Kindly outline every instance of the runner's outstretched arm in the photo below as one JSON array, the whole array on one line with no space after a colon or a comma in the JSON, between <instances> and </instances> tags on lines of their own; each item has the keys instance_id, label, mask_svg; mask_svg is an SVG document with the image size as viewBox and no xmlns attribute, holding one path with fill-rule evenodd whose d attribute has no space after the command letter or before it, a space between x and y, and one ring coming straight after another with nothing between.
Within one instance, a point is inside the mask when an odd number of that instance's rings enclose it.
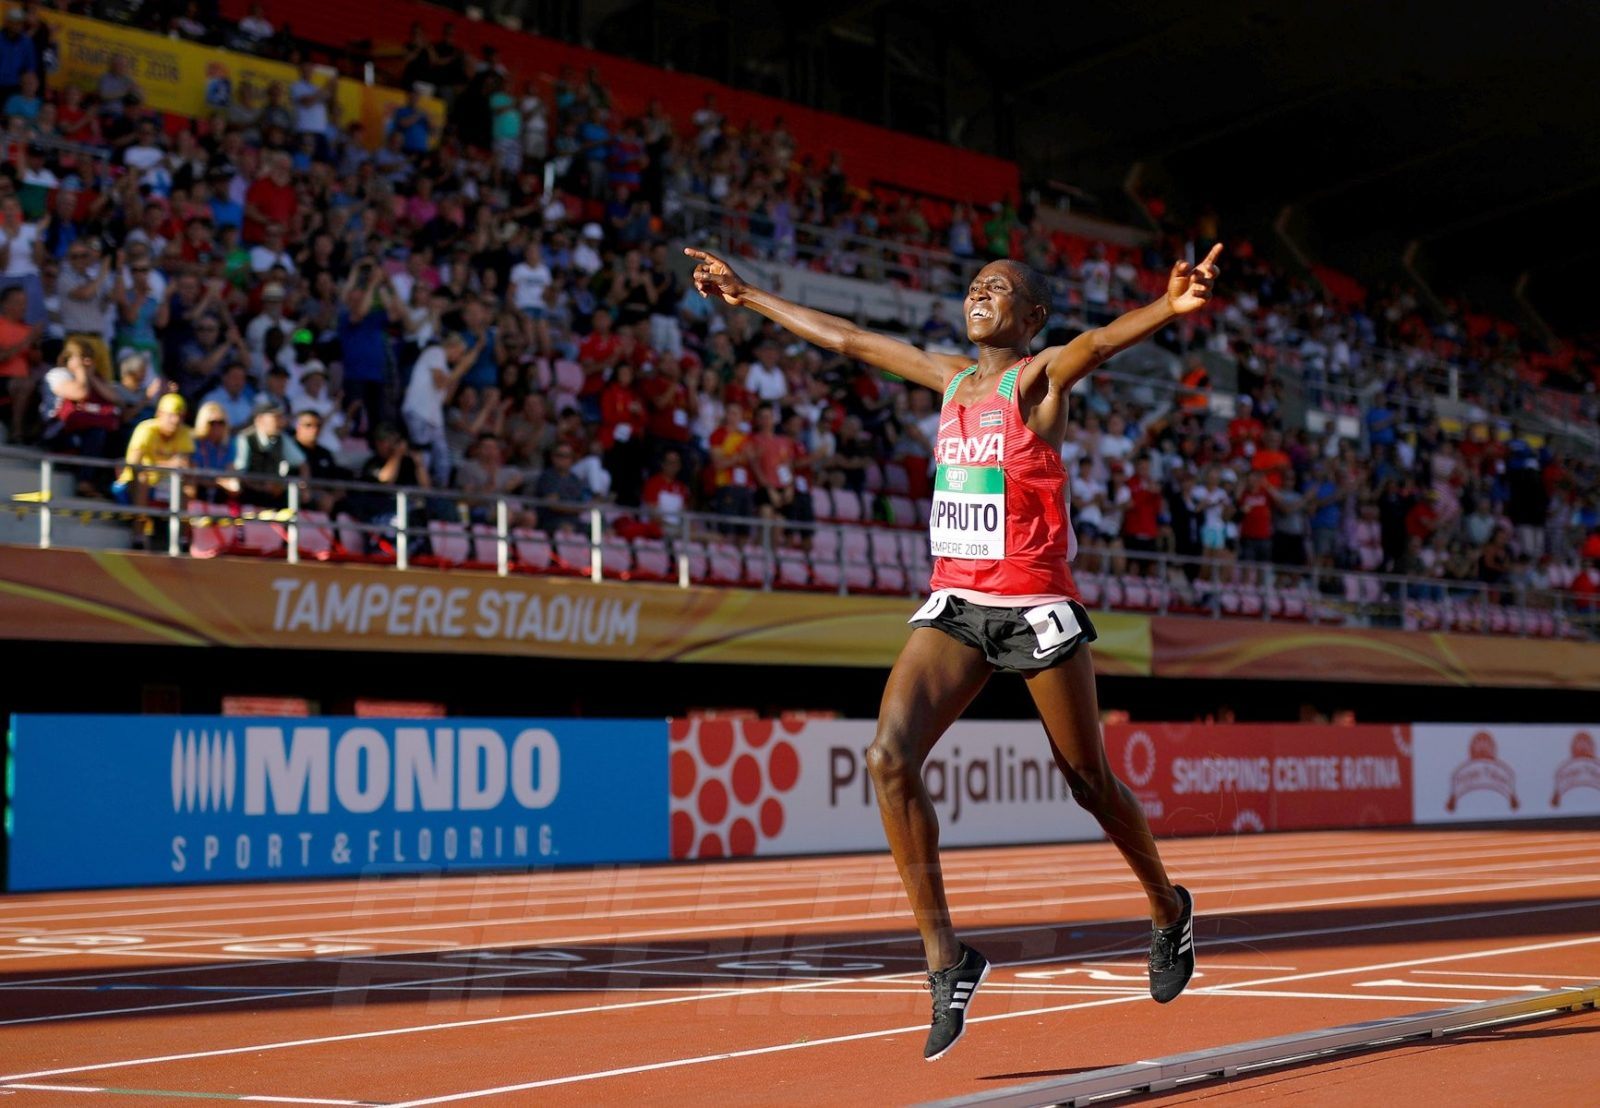
<instances>
[{"instance_id":1,"label":"runner's outstretched arm","mask_svg":"<svg viewBox=\"0 0 1600 1108\"><path fill-rule=\"evenodd\" d=\"M842 318L802 306L745 282L720 257L686 246L683 253L698 260L693 276L695 287L703 297L717 293L728 305L749 307L808 342L861 361L937 391L943 391L951 376L969 364L967 359L951 355L931 354L905 342L872 332Z\"/></svg>"},{"instance_id":2,"label":"runner's outstretched arm","mask_svg":"<svg viewBox=\"0 0 1600 1108\"><path fill-rule=\"evenodd\" d=\"M1124 314L1106 326L1087 331L1065 345L1042 352L1040 360L1048 359L1045 369L1052 386L1060 391L1066 389L1117 353L1150 337L1178 317L1203 307L1209 299L1218 271L1216 263L1223 246L1218 242L1197 267L1181 260L1175 264L1170 275L1167 293L1162 299Z\"/></svg>"}]
</instances>

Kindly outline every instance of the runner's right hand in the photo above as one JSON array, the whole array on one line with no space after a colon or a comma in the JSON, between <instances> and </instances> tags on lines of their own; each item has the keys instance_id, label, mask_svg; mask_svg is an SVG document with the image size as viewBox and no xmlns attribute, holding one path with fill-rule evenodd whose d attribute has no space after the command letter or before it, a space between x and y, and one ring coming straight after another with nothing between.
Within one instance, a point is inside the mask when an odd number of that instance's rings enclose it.
<instances>
[{"instance_id":1,"label":"runner's right hand","mask_svg":"<svg viewBox=\"0 0 1600 1108\"><path fill-rule=\"evenodd\" d=\"M741 306L747 286L725 261L711 254L686 246L683 253L699 261L692 274L696 289L704 297L714 293L721 296L726 303L733 306Z\"/></svg>"}]
</instances>

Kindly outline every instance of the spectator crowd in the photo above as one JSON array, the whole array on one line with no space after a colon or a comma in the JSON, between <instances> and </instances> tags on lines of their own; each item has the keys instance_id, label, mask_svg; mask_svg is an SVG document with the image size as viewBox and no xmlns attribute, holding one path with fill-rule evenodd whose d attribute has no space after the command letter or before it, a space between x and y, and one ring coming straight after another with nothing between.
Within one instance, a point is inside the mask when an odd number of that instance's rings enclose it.
<instances>
[{"instance_id":1,"label":"spectator crowd","mask_svg":"<svg viewBox=\"0 0 1600 1108\"><path fill-rule=\"evenodd\" d=\"M689 119L672 119L656 101L638 116L620 115L600 73L512 74L489 45L473 53L415 27L393 73L412 92L375 136L340 115L329 69L313 63L259 3L235 26L195 1L161 7L157 24L182 37L286 57L299 67L292 83L216 87L203 120L149 111L137 74L117 55L91 87L51 80L58 50L35 2L8 11L0 37L0 90L5 142L0 173L0 359L10 439L62 452L233 472L193 484L192 494L221 503L279 504L283 478L302 475L617 506L671 518L686 509L810 522L815 488L873 492L894 469L910 498L927 496L937 399L806 344L750 312L729 311L693 293L671 239L693 201L715 205L719 241L777 261L952 293L981 260L1016 256L1058 281L1052 338L1110 319L1124 303L1158 296L1171 256L1219 231L1209 214L1131 249L1065 235L1029 203L1000 198L983 210L859 188L840 152L798 149L780 117L766 126L726 119L712 95ZM1595 591L1600 579L1600 477L1594 457L1529 432L1528 413L1559 393L1558 414L1594 429L1596 362L1591 351L1535 352L1529 339L1457 306L1431 312L1403 291L1340 298L1284 272L1235 237L1215 309L1156 340L1191 363L1183 385L1147 404L1102 377L1082 392L1063 452L1085 566L1138 575L1155 552L1238 563L1190 571L1209 576L1366 569L1431 578L1438 588L1523 585ZM79 492L142 504L165 495L160 481L84 467ZM1313 431L1284 417L1290 383L1358 431ZM1237 406L1222 415L1207 402L1205 364L1238 366ZM937 308L912 338L962 348L958 327ZM576 518L548 505L516 520L559 530ZM383 507L353 494L337 506L372 519ZM1447 377L1458 403L1449 416L1439 394Z\"/></svg>"}]
</instances>

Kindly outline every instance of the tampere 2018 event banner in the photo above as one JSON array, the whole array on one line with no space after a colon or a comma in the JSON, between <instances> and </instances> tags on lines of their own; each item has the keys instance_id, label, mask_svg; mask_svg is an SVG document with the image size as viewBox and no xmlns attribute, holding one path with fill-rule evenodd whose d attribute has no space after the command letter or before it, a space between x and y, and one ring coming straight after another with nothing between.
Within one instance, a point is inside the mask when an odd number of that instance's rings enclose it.
<instances>
[{"instance_id":1,"label":"tampere 2018 event banner","mask_svg":"<svg viewBox=\"0 0 1600 1108\"><path fill-rule=\"evenodd\" d=\"M482 869L664 859L669 855L666 721L453 719L449 720L27 715L13 717L8 886L14 891Z\"/></svg>"}]
</instances>

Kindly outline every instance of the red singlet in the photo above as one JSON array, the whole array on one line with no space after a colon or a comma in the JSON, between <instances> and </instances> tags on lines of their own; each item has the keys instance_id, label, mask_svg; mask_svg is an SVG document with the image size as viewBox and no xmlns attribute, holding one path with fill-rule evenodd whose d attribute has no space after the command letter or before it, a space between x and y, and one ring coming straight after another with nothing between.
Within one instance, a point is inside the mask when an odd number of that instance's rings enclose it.
<instances>
[{"instance_id":1,"label":"red singlet","mask_svg":"<svg viewBox=\"0 0 1600 1108\"><path fill-rule=\"evenodd\" d=\"M1024 424L1016 399L1018 376L1030 357L1003 373L993 395L968 407L953 402L959 383L977 368L971 365L953 378L945 391L935 449L937 471L929 534L934 563L931 589L968 589L996 596L1036 597L1044 594L1080 599L1069 565L1072 532L1066 498L1066 474L1058 452Z\"/></svg>"}]
</instances>

